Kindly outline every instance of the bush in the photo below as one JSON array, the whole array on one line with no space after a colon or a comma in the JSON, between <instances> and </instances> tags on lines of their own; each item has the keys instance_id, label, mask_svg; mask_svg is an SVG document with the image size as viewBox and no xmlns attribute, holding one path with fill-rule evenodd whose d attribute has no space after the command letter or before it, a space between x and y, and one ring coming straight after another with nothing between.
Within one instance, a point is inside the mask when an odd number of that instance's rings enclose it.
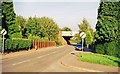
<instances>
[{"instance_id":1,"label":"bush","mask_svg":"<svg viewBox=\"0 0 120 74\"><path fill-rule=\"evenodd\" d=\"M57 46L61 46L62 44L62 43L58 37L56 40L55 38L55 42Z\"/></svg>"},{"instance_id":2,"label":"bush","mask_svg":"<svg viewBox=\"0 0 120 74\"><path fill-rule=\"evenodd\" d=\"M95 42L92 42L90 46L90 49L93 51L95 51Z\"/></svg>"},{"instance_id":3,"label":"bush","mask_svg":"<svg viewBox=\"0 0 120 74\"><path fill-rule=\"evenodd\" d=\"M105 53L104 49L103 45L104 46L103 44L98 44L97 46L96 44L95 50L97 53L104 54Z\"/></svg>"},{"instance_id":4,"label":"bush","mask_svg":"<svg viewBox=\"0 0 120 74\"><path fill-rule=\"evenodd\" d=\"M110 42L107 42L103 44L97 44L95 47L95 52L104 54L116 56L120 57L120 46L119 45L120 41L114 41Z\"/></svg>"},{"instance_id":5,"label":"bush","mask_svg":"<svg viewBox=\"0 0 120 74\"><path fill-rule=\"evenodd\" d=\"M33 35L32 37L31 33L28 38L28 39L32 40L36 40L45 41L49 41L48 37L40 38L39 36L35 36Z\"/></svg>"},{"instance_id":6,"label":"bush","mask_svg":"<svg viewBox=\"0 0 120 74\"><path fill-rule=\"evenodd\" d=\"M23 37L21 33L14 33L12 34L11 34L9 38L12 38L10 39L15 38L22 38Z\"/></svg>"},{"instance_id":7,"label":"bush","mask_svg":"<svg viewBox=\"0 0 120 74\"><path fill-rule=\"evenodd\" d=\"M5 40L5 51L13 51L24 50L22 49L26 50L24 49L30 49L32 46L32 41L27 39L9 39Z\"/></svg>"}]
</instances>

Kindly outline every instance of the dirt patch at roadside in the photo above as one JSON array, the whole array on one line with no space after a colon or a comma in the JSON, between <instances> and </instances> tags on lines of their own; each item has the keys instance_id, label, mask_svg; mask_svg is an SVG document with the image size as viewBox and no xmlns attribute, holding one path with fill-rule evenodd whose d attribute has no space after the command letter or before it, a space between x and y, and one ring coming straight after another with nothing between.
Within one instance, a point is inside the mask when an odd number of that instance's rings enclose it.
<instances>
[{"instance_id":1,"label":"dirt patch at roadside","mask_svg":"<svg viewBox=\"0 0 120 74\"><path fill-rule=\"evenodd\" d=\"M31 49L29 50L22 50L15 52L5 53L2 55L6 55L17 54L25 52L34 51L37 49ZM39 48L39 50L40 50L40 49Z\"/></svg>"}]
</instances>

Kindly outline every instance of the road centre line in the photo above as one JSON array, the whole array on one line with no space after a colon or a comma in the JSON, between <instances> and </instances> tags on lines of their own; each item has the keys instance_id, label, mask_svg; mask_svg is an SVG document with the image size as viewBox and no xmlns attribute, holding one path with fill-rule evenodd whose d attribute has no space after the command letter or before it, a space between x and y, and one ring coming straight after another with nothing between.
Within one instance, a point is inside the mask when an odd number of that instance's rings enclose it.
<instances>
[{"instance_id":1,"label":"road centre line","mask_svg":"<svg viewBox=\"0 0 120 74\"><path fill-rule=\"evenodd\" d=\"M21 62L19 62L11 65L13 65L13 66L21 64L27 62L32 61L30 60L26 60Z\"/></svg>"},{"instance_id":2,"label":"road centre line","mask_svg":"<svg viewBox=\"0 0 120 74\"><path fill-rule=\"evenodd\" d=\"M26 54L34 53L35 52L41 51L41 50L36 50L36 51L29 51L29 52L27 51L27 52L23 52L19 54L5 55L4 57L3 56L0 58L0 60L5 61L5 60L2 60L3 58L7 58L7 57L17 57L17 56L26 55ZM59 46L59 47L42 48L42 50L45 50L45 49L56 49L56 48L61 48L65 46ZM3 58L2 57L3 57Z\"/></svg>"},{"instance_id":3,"label":"road centre line","mask_svg":"<svg viewBox=\"0 0 120 74\"><path fill-rule=\"evenodd\" d=\"M16 63L12 64L13 66L18 65L24 63L32 61L30 59L28 60L23 61ZM47 54L42 56L36 57L38 58L42 58L49 55L62 51L60 50L61 51L56 51L49 54Z\"/></svg>"},{"instance_id":4,"label":"road centre line","mask_svg":"<svg viewBox=\"0 0 120 74\"><path fill-rule=\"evenodd\" d=\"M49 55L50 54L48 54L41 56L37 57L37 58L41 58Z\"/></svg>"},{"instance_id":5,"label":"road centre line","mask_svg":"<svg viewBox=\"0 0 120 74\"><path fill-rule=\"evenodd\" d=\"M32 51L25 53L27 52L18 54L13 55L15 54L9 55L5 55L3 58L3 55L0 59L2 62L6 61L6 60L10 60L14 59L10 57L15 57L24 55L32 53L42 51L40 50L35 50L37 51ZM51 47L48 49L55 49L56 48L57 50L57 47ZM60 48L64 47L62 46L58 47ZM49 48L45 48L42 50L47 49ZM8 59L8 58L9 58L10 59Z\"/></svg>"},{"instance_id":6,"label":"road centre line","mask_svg":"<svg viewBox=\"0 0 120 74\"><path fill-rule=\"evenodd\" d=\"M49 55L59 52L61 51L54 51L56 52L52 52L52 53L41 56L37 57L38 58L42 58Z\"/></svg>"}]
</instances>

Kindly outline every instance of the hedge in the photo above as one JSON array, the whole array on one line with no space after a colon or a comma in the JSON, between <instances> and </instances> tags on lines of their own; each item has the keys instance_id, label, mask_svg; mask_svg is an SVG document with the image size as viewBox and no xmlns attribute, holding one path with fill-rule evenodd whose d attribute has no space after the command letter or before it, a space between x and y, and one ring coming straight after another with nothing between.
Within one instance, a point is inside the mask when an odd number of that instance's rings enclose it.
<instances>
[{"instance_id":1,"label":"hedge","mask_svg":"<svg viewBox=\"0 0 120 74\"><path fill-rule=\"evenodd\" d=\"M120 44L119 46L120 42L120 41L119 41L115 40L117 41L107 42L103 44L99 44L95 45L95 52L99 53L104 54L115 56L116 56L120 57Z\"/></svg>"},{"instance_id":2,"label":"hedge","mask_svg":"<svg viewBox=\"0 0 120 74\"><path fill-rule=\"evenodd\" d=\"M30 49L32 46L32 41L27 39L8 39L6 40L5 41L5 51L14 51L23 50Z\"/></svg>"}]
</instances>

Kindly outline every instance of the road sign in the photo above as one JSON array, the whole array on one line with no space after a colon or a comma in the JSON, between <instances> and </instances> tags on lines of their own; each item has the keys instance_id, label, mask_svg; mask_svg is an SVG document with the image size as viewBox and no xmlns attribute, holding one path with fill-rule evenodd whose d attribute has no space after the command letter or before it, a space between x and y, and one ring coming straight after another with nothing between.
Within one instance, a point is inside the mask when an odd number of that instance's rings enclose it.
<instances>
[{"instance_id":1,"label":"road sign","mask_svg":"<svg viewBox=\"0 0 120 74\"><path fill-rule=\"evenodd\" d=\"M86 35L83 31L81 34L80 32L80 37L83 38L87 37L86 36Z\"/></svg>"},{"instance_id":2,"label":"road sign","mask_svg":"<svg viewBox=\"0 0 120 74\"><path fill-rule=\"evenodd\" d=\"M2 54L4 53L4 37L7 33L7 32L4 28L1 32L1 33L3 36L3 43Z\"/></svg>"},{"instance_id":3,"label":"road sign","mask_svg":"<svg viewBox=\"0 0 120 74\"><path fill-rule=\"evenodd\" d=\"M6 35L7 33L7 31L6 30L2 30L1 33L2 35Z\"/></svg>"},{"instance_id":4,"label":"road sign","mask_svg":"<svg viewBox=\"0 0 120 74\"><path fill-rule=\"evenodd\" d=\"M82 58L83 56L83 49L84 39L86 36L86 35L83 31L80 35L80 36L82 39Z\"/></svg>"}]
</instances>

